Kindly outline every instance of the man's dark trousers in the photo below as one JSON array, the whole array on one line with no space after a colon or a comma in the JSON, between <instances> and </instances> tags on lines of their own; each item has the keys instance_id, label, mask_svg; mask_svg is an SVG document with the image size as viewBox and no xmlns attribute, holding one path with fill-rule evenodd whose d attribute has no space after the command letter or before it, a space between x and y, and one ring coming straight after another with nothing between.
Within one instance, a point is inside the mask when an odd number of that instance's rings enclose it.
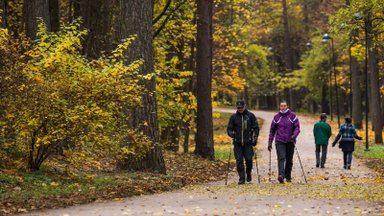
<instances>
[{"instance_id":1,"label":"man's dark trousers","mask_svg":"<svg viewBox=\"0 0 384 216\"><path fill-rule=\"evenodd\" d=\"M245 174L246 172L249 177L251 174L253 163L252 158L253 160L254 151L252 145L247 145L243 146L236 144L234 144L234 150L236 161L237 169L240 180L241 181L245 181ZM246 170L244 170L244 158L245 160L246 166Z\"/></svg>"},{"instance_id":2,"label":"man's dark trousers","mask_svg":"<svg viewBox=\"0 0 384 216\"><path fill-rule=\"evenodd\" d=\"M293 163L294 147L294 143L292 142L286 143L276 142L276 148L278 159L278 168L279 176L281 176L289 180L291 179L291 174Z\"/></svg>"}]
</instances>

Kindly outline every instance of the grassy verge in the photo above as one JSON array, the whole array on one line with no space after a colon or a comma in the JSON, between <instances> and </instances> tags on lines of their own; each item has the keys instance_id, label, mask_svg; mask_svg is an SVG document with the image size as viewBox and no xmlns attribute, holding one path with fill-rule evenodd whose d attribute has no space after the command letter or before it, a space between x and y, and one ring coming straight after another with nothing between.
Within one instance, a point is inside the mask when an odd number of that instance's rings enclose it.
<instances>
[{"instance_id":1,"label":"grassy verge","mask_svg":"<svg viewBox=\"0 0 384 216\"><path fill-rule=\"evenodd\" d=\"M354 153L357 157L361 158L364 160L368 167L378 172L383 178L384 176L384 145L373 145L369 147L369 151L365 151L365 145L356 145L356 149Z\"/></svg>"}]
</instances>

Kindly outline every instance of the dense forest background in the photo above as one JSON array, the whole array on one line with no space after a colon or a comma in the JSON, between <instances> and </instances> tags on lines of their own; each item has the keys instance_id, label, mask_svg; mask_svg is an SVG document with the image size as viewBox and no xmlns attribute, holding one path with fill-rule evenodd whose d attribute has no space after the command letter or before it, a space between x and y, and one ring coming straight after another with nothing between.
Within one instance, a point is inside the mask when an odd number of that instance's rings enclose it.
<instances>
[{"instance_id":1,"label":"dense forest background","mask_svg":"<svg viewBox=\"0 0 384 216\"><path fill-rule=\"evenodd\" d=\"M279 101L285 99L295 112L330 113L332 121L347 116L352 116L356 128L362 128L367 109L376 143L383 143L382 132L384 117L384 2L380 0L232 0L103 0L0 0L1 21L0 42L0 166L21 167L38 170L43 162L53 156L59 156L74 167L88 160L112 158L120 168L132 170L151 170L166 173L161 149L178 151L180 145L186 154L190 146L190 137L195 136L195 154L213 160L212 106L232 106L237 99L245 99L249 108L276 110Z\"/></svg>"}]
</instances>

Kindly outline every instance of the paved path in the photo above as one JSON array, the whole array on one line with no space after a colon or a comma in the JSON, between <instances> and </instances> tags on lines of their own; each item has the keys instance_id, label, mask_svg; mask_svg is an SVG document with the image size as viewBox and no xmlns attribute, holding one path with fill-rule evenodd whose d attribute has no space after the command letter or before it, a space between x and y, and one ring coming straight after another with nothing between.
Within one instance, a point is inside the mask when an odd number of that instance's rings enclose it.
<instances>
[{"instance_id":1,"label":"paved path","mask_svg":"<svg viewBox=\"0 0 384 216\"><path fill-rule=\"evenodd\" d=\"M299 116L301 127L301 133L298 138L297 145L309 184L304 184L296 153L294 157L293 180L292 184L277 184L276 177L276 160L275 147L272 152L272 178L269 182L268 169L269 153L266 149L269 126L274 113L261 111L254 111L256 116L265 120L264 126L261 131L258 148L259 160L259 170L262 177L262 183L258 185L255 169L252 175L255 183L237 186L237 173L233 171L229 180L229 185L225 186L223 181L197 186L188 187L177 191L129 198L119 201L107 201L72 207L64 209L48 210L27 214L31 215L144 215L358 215L362 214L371 215L384 215L383 203L370 201L372 196L381 196L383 188L377 190L370 188L374 183L376 174L354 158L351 171L342 169L341 151L337 148L329 148L328 158L325 169L315 168L315 157L312 130L315 120ZM233 110L223 109L216 109L221 112L234 112ZM352 200L348 199L352 194L356 198ZM377 187L383 187L382 183Z\"/></svg>"}]
</instances>

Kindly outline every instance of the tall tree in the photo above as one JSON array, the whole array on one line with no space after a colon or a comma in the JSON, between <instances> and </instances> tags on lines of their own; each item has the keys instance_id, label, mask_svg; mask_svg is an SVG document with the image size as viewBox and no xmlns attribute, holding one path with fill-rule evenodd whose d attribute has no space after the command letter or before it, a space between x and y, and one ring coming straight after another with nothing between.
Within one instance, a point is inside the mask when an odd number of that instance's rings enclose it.
<instances>
[{"instance_id":1,"label":"tall tree","mask_svg":"<svg viewBox=\"0 0 384 216\"><path fill-rule=\"evenodd\" d=\"M363 120L362 111L362 95L360 83L361 83L361 70L360 70L358 61L355 56L350 55L350 72L352 81L351 85L352 97L352 115L354 124L356 128L361 129L362 127L362 118Z\"/></svg>"},{"instance_id":2,"label":"tall tree","mask_svg":"<svg viewBox=\"0 0 384 216\"><path fill-rule=\"evenodd\" d=\"M197 78L197 84L198 88L196 89L197 103L197 128L195 154L207 159L214 160L213 126L212 113L212 100L211 96L212 86L212 30L213 0L197 0L197 60L197 66L196 70Z\"/></svg>"},{"instance_id":3,"label":"tall tree","mask_svg":"<svg viewBox=\"0 0 384 216\"><path fill-rule=\"evenodd\" d=\"M103 0L79 0L74 3L74 17L83 17L83 26L89 31L85 40L84 47L84 52L88 57L93 58L98 58L103 51L111 51L113 39L112 38L112 9L114 5L111 2Z\"/></svg>"},{"instance_id":4,"label":"tall tree","mask_svg":"<svg viewBox=\"0 0 384 216\"><path fill-rule=\"evenodd\" d=\"M367 32L367 38L368 60L370 84L370 106L372 114L372 122L375 134L375 143L383 143L382 131L383 125L382 120L382 116L380 98L379 74L377 62L377 48L374 44L374 40L373 23L370 12L369 11L365 18L365 28L367 29L366 34Z\"/></svg>"},{"instance_id":5,"label":"tall tree","mask_svg":"<svg viewBox=\"0 0 384 216\"><path fill-rule=\"evenodd\" d=\"M43 22L44 22L49 32L51 29L50 19L49 6L49 0L24 0L23 7L24 18L25 28L25 32L28 37L33 40L36 39L36 35L38 28L38 18L41 18Z\"/></svg>"},{"instance_id":6,"label":"tall tree","mask_svg":"<svg viewBox=\"0 0 384 216\"><path fill-rule=\"evenodd\" d=\"M142 58L144 62L139 72L143 75L154 73L154 60L152 24L153 12L153 0L121 0L121 19L120 38L123 39L136 34L136 39L131 45L126 54L127 62L131 62ZM146 93L142 95L141 102L138 106L137 110L132 114L129 122L133 128L137 128L150 138L153 142L153 147L151 151L146 154L144 158L129 158L126 164L130 170L143 170L156 171L164 174L166 171L163 157L159 143L159 135L157 113L156 95L155 88L156 84L154 75L150 80L143 81L146 89Z\"/></svg>"},{"instance_id":7,"label":"tall tree","mask_svg":"<svg viewBox=\"0 0 384 216\"><path fill-rule=\"evenodd\" d=\"M282 13L283 19L282 17L283 22L284 32L284 48L285 52L284 53L286 69L288 73L294 69L293 56L293 52L291 43L291 39L289 25L288 11L287 2L286 0L282 0L283 14ZM288 92L289 98L289 102L292 109L296 108L295 107L295 103L294 99L293 90L289 88Z\"/></svg>"},{"instance_id":8,"label":"tall tree","mask_svg":"<svg viewBox=\"0 0 384 216\"><path fill-rule=\"evenodd\" d=\"M0 0L0 15L1 13L0 20L1 18L0 26L4 28L7 26L6 20L7 16L7 1L5 0Z\"/></svg>"},{"instance_id":9,"label":"tall tree","mask_svg":"<svg viewBox=\"0 0 384 216\"><path fill-rule=\"evenodd\" d=\"M59 0L49 0L49 11L51 31L55 32L59 30L60 17L59 4Z\"/></svg>"}]
</instances>

